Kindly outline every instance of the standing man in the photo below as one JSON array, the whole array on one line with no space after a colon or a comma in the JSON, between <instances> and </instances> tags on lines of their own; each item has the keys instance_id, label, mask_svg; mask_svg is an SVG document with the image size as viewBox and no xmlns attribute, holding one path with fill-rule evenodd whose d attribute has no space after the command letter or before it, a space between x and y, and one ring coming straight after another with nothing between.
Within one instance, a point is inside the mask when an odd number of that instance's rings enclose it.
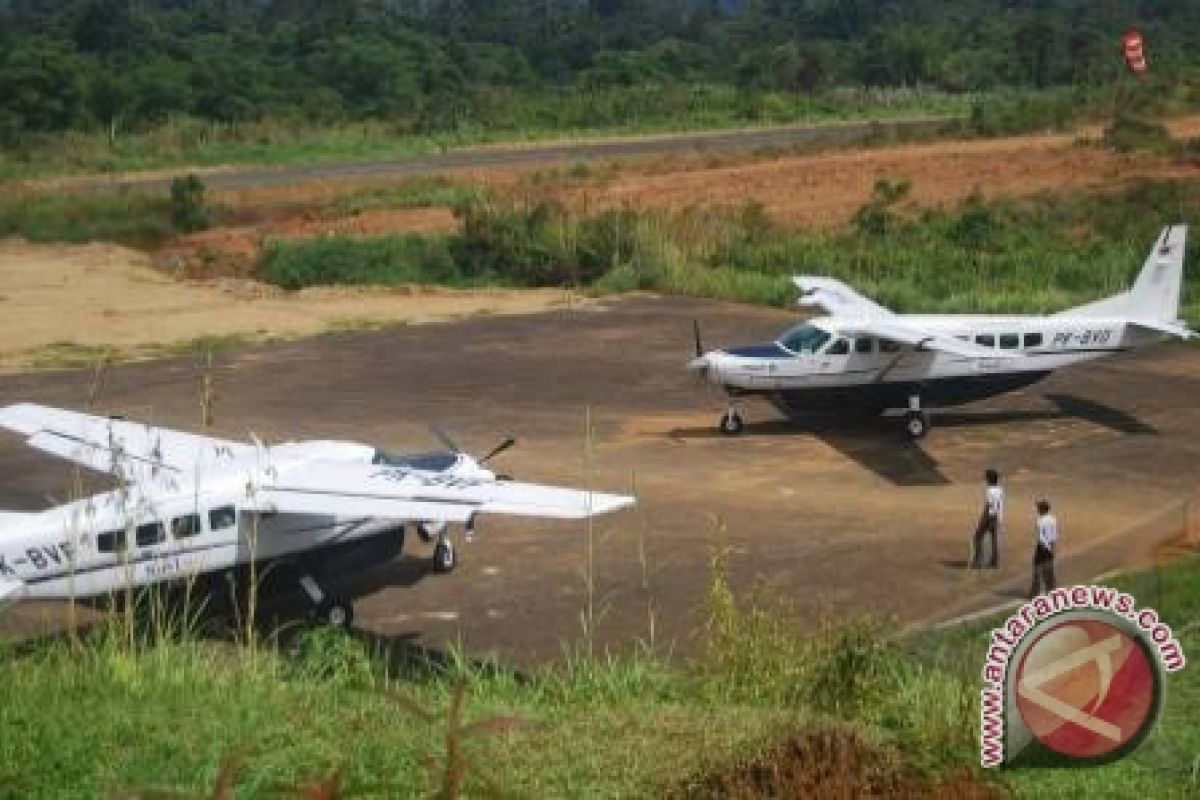
<instances>
[{"instance_id":1,"label":"standing man","mask_svg":"<svg viewBox=\"0 0 1200 800\"><path fill-rule=\"evenodd\" d=\"M1030 593L1030 599L1055 588L1054 562L1059 534L1057 520L1051 512L1051 507L1046 499L1037 500L1036 541L1033 562L1033 578Z\"/></svg>"},{"instance_id":2,"label":"standing man","mask_svg":"<svg viewBox=\"0 0 1200 800\"><path fill-rule=\"evenodd\" d=\"M990 558L986 564L988 568L998 568L998 534L1003 515L1004 499L1004 489L1000 486L998 472L994 469L987 469L985 473L985 501L973 540L972 555L970 568L979 568L984 565L983 544L985 535L990 536Z\"/></svg>"}]
</instances>

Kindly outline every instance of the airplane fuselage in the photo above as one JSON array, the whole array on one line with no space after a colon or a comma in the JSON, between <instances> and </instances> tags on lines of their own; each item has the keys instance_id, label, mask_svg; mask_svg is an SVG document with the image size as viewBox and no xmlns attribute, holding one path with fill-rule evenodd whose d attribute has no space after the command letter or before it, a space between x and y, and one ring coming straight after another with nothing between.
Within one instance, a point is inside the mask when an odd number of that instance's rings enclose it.
<instances>
[{"instance_id":1,"label":"airplane fuselage","mask_svg":"<svg viewBox=\"0 0 1200 800\"><path fill-rule=\"evenodd\" d=\"M23 582L23 597L31 599L63 599L107 596L134 587L191 579L198 576L334 548L402 530L404 520L325 514L276 514L243 508L243 502L264 473L286 474L291 464L301 464L314 456L343 459L351 463L370 461L378 451L366 446L332 441L271 447L251 456L214 457L200 474L188 475L167 471L143 475L137 483L33 514L6 514L0 522L0 578ZM429 471L380 464L380 470L395 474L396 480L419 480L435 483L455 479L464 459L447 454L445 469Z\"/></svg>"},{"instance_id":2,"label":"airplane fuselage","mask_svg":"<svg viewBox=\"0 0 1200 800\"><path fill-rule=\"evenodd\" d=\"M1123 320L1085 319L1049 316L904 315L905 323L993 350L996 357L970 357L892 342L878 337L841 335L836 318L821 317L805 324L822 334L795 335L799 325L773 342L712 352L705 356L707 380L722 386L732 396L765 395L788 414L846 406L879 409L907 407L909 396L919 393L925 406L955 405L1031 385L1056 369L1154 343L1164 338L1127 326Z\"/></svg>"}]
</instances>

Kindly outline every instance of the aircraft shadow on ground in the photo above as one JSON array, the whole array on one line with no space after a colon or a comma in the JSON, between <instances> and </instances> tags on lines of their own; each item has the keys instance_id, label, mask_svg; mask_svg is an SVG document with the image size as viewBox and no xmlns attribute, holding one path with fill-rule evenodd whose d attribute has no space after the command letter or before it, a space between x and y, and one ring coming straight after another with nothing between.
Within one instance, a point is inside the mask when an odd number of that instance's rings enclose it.
<instances>
[{"instance_id":1,"label":"aircraft shadow on ground","mask_svg":"<svg viewBox=\"0 0 1200 800\"><path fill-rule=\"evenodd\" d=\"M873 417L844 417L832 416L747 423L741 436L791 436L806 434L816 437L841 454L892 483L901 486L923 486L948 484L949 480L940 470L936 461L917 444L905 438L896 419ZM724 434L713 428L678 428L667 433L671 438L686 439L724 438Z\"/></svg>"},{"instance_id":2,"label":"aircraft shadow on ground","mask_svg":"<svg viewBox=\"0 0 1200 800\"><path fill-rule=\"evenodd\" d=\"M1122 410L1070 394L1052 393L1044 396L1065 415L1085 420L1117 432L1133 435L1159 435L1159 430Z\"/></svg>"},{"instance_id":3,"label":"aircraft shadow on ground","mask_svg":"<svg viewBox=\"0 0 1200 800\"><path fill-rule=\"evenodd\" d=\"M941 471L937 462L916 443L906 438L899 428L899 419L893 416L877 417L831 415L808 418L780 419L747 423L740 436L791 436L807 434L815 436L843 455L897 486L924 486L948 484L949 480ZM1070 419L1082 419L1117 432L1132 435L1159 435L1158 430L1124 411L1070 394L1056 393L1045 396L1055 409L941 410L933 412L933 429L1013 424ZM673 428L666 436L676 439L713 439L726 437L714 427Z\"/></svg>"}]
</instances>

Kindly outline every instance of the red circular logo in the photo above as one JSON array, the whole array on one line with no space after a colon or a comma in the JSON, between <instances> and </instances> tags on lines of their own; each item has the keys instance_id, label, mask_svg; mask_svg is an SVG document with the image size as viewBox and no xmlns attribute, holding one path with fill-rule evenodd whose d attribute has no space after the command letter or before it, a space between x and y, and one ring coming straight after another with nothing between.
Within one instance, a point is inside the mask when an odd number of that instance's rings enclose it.
<instances>
[{"instance_id":1,"label":"red circular logo","mask_svg":"<svg viewBox=\"0 0 1200 800\"><path fill-rule=\"evenodd\" d=\"M1094 619L1070 619L1046 626L1023 655L1015 677L1016 706L1029 732L1045 746L1066 757L1097 760L1118 755L1136 747L1155 720L1161 696L1159 673L1142 640L1111 623Z\"/></svg>"}]
</instances>

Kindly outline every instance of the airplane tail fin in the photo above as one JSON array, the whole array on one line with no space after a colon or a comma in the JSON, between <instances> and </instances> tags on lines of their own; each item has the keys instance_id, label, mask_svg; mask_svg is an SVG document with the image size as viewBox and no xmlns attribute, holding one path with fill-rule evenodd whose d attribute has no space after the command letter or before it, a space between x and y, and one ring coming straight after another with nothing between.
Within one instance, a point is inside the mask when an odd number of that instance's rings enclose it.
<instances>
[{"instance_id":1,"label":"airplane tail fin","mask_svg":"<svg viewBox=\"0 0 1200 800\"><path fill-rule=\"evenodd\" d=\"M1064 316L1122 317L1137 321L1164 323L1176 323L1179 315L1187 230L1187 225L1179 224L1165 227L1148 255L1138 276L1130 289L1120 294L1062 312Z\"/></svg>"}]
</instances>

